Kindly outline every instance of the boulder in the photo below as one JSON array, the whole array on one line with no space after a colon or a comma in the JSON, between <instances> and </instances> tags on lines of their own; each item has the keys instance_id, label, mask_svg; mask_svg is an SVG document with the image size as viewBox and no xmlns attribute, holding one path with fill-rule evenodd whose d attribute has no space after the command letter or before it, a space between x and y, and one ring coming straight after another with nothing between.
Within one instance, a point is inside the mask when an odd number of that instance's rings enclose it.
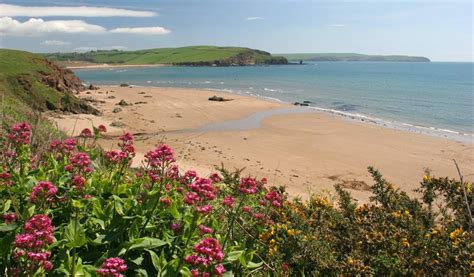
<instances>
[{"instance_id":1,"label":"boulder","mask_svg":"<svg viewBox=\"0 0 474 277\"><path fill-rule=\"evenodd\" d=\"M234 99L229 99L218 96L214 96L216 95L213 96L207 99L210 101L215 101L222 102L227 101L231 101Z\"/></svg>"},{"instance_id":2,"label":"boulder","mask_svg":"<svg viewBox=\"0 0 474 277\"><path fill-rule=\"evenodd\" d=\"M112 112L115 113L121 112L123 110L121 108L117 107L115 108L114 108Z\"/></svg>"}]
</instances>

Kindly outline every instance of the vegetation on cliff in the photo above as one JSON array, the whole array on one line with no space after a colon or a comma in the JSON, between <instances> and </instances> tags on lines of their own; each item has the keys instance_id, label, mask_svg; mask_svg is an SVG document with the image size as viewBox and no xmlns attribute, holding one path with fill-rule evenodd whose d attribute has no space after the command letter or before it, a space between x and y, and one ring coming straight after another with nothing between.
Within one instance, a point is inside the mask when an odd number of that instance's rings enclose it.
<instances>
[{"instance_id":1,"label":"vegetation on cliff","mask_svg":"<svg viewBox=\"0 0 474 277\"><path fill-rule=\"evenodd\" d=\"M299 54L296 53L292 54L278 54L285 57L290 61L349 61L376 61L399 62L430 62L429 58L423 57L414 56L396 55L369 55L353 53L303 53Z\"/></svg>"},{"instance_id":2,"label":"vegetation on cliff","mask_svg":"<svg viewBox=\"0 0 474 277\"><path fill-rule=\"evenodd\" d=\"M173 151L166 145L160 144L146 153L143 167L129 168L135 154L133 136L127 132L119 138L117 149L104 152L94 144L107 129L103 126L83 130L80 137L51 142L47 152L39 153L30 147L31 129L27 122L11 126L10 133L0 139L0 216L4 222L0 224L0 272L10 276L164 276L318 276L360 275L391 276L409 275L466 276L471 271L473 194L470 183L431 176L427 173L420 185L421 200L411 198L383 179L379 172L370 168L374 183L369 204L358 206L341 186L336 187L337 196L313 194L307 201L289 199L283 188L268 187L267 180L244 175L242 171L230 172L224 169L209 176L199 176L193 171L179 170Z\"/></svg>"},{"instance_id":3,"label":"vegetation on cliff","mask_svg":"<svg viewBox=\"0 0 474 277\"><path fill-rule=\"evenodd\" d=\"M276 57L267 52L248 48L236 47L196 46L188 46L190 47L149 49L144 50L130 51L106 50L92 51L84 53L60 53L44 54L44 56L51 60L63 62L72 61L82 61L94 63L123 64L168 64L179 65L202 66L220 66L243 65L268 64L286 64L287 60L283 57Z\"/></svg>"}]
</instances>

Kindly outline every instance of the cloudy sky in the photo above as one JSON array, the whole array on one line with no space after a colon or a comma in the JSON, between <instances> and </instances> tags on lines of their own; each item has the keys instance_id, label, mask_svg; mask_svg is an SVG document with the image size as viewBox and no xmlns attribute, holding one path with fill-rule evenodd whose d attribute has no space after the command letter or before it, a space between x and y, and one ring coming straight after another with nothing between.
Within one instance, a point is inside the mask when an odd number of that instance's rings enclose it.
<instances>
[{"instance_id":1,"label":"cloudy sky","mask_svg":"<svg viewBox=\"0 0 474 277\"><path fill-rule=\"evenodd\" d=\"M347 0L343 1L249 0L234 1L220 0L125 0L96 1L88 0L63 1L39 0L0 0L0 47L22 49L35 52L86 51L93 49L117 49L128 50L197 45L243 46L265 50L275 53L346 52L373 54L397 54L426 56L437 61L473 61L472 4L470 0L447 1L429 0L419 1L401 0L397 1L379 0L367 1Z\"/></svg>"}]
</instances>

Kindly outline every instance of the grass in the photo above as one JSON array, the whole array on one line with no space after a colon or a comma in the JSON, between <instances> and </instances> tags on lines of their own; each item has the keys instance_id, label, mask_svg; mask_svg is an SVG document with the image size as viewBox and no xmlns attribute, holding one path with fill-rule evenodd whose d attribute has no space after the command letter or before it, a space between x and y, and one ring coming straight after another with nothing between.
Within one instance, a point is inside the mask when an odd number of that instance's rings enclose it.
<instances>
[{"instance_id":1,"label":"grass","mask_svg":"<svg viewBox=\"0 0 474 277\"><path fill-rule=\"evenodd\" d=\"M279 61L285 60L274 56L269 53L262 51L239 47L196 46L188 46L190 47L170 48L163 48L134 51L120 51L116 50L104 51L93 51L85 53L62 53L44 54L47 58L58 61L86 61L96 63L137 64L180 64L203 63L207 63L211 64L217 61L221 63L237 57L248 58L258 63L270 63L275 58Z\"/></svg>"}]
</instances>

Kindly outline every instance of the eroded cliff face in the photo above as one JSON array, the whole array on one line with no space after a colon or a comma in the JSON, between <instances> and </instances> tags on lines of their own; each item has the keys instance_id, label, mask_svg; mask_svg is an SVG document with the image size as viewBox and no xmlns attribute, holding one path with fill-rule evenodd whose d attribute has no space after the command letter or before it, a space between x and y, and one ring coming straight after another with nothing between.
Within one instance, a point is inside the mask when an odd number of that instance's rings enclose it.
<instances>
[{"instance_id":1,"label":"eroded cliff face","mask_svg":"<svg viewBox=\"0 0 474 277\"><path fill-rule=\"evenodd\" d=\"M45 62L48 66L51 71L47 73L45 72L40 72L42 82L49 87L61 92L77 93L86 89L79 78L76 76L74 74L71 70L62 68L50 61L45 59Z\"/></svg>"},{"instance_id":2,"label":"eroded cliff face","mask_svg":"<svg viewBox=\"0 0 474 277\"><path fill-rule=\"evenodd\" d=\"M47 59L42 58L34 62L43 64L44 70L34 71L29 72L12 76L8 80L11 90L10 94L21 99L34 109L41 111L52 110L75 113L100 114L100 112L86 102L76 97L75 94L86 89L79 78L70 70L62 68Z\"/></svg>"}]
</instances>

